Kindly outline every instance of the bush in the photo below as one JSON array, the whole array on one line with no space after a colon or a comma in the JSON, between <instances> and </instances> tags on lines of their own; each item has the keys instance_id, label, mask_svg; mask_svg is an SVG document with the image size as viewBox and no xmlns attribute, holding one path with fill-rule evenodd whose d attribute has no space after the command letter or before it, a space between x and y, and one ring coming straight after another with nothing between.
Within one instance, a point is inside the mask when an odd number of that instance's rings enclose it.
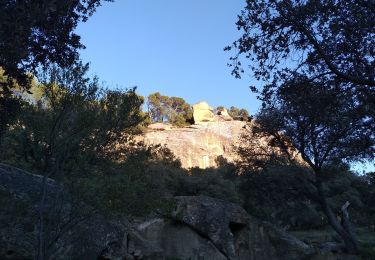
<instances>
[{"instance_id":1,"label":"bush","mask_svg":"<svg viewBox=\"0 0 375 260\"><path fill-rule=\"evenodd\" d=\"M250 172L241 176L237 181L239 186L240 192L243 197L244 202L243 206L250 214L284 227L299 228L307 229L319 227L323 225L322 217L314 203L310 200L309 196L313 191L311 185L308 180L311 179L307 171L303 168L295 166L278 166L267 170L256 172Z\"/></svg>"}]
</instances>

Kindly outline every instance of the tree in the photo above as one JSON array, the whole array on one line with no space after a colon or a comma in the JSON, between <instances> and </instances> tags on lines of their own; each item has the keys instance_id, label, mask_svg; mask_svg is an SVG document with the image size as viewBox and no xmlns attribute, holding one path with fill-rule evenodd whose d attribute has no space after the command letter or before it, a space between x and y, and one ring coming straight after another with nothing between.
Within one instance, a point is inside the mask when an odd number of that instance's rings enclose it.
<instances>
[{"instance_id":1,"label":"tree","mask_svg":"<svg viewBox=\"0 0 375 260\"><path fill-rule=\"evenodd\" d=\"M50 63L54 63L62 67L70 66L77 60L78 56L77 50L84 47L80 41L80 37L74 32L77 26L80 21L86 22L88 17L94 13L97 7L101 5L102 0L90 0L86 1L78 0L59 1L53 0L33 0L29 1L15 0L6 0L1 3L0 12L0 65L5 71L5 75L12 79L17 80L21 86L26 87L31 79L27 73L31 73L35 74L38 67L46 65ZM2 92L10 86L6 84L1 84Z\"/></svg>"},{"instance_id":2,"label":"tree","mask_svg":"<svg viewBox=\"0 0 375 260\"><path fill-rule=\"evenodd\" d=\"M141 110L143 99L135 93L135 88L127 91L107 90L100 88L97 78L91 79L86 76L89 66L79 63L67 69L51 67L48 71L43 82L39 87L43 93L42 99L35 103L23 102L22 113L17 123L12 125L12 129L9 133L5 145L10 144L3 150L14 151L15 155L20 156L18 160L27 162L34 171L51 176L71 171L75 164L91 163L107 156L108 146L113 146L125 135L131 135L135 129L144 119L144 115Z\"/></svg>"},{"instance_id":3,"label":"tree","mask_svg":"<svg viewBox=\"0 0 375 260\"><path fill-rule=\"evenodd\" d=\"M249 112L245 109L240 109L236 107L233 106L232 105L228 111L228 114L234 119L244 121L249 121L250 117L250 116Z\"/></svg>"},{"instance_id":4,"label":"tree","mask_svg":"<svg viewBox=\"0 0 375 260\"><path fill-rule=\"evenodd\" d=\"M166 113L166 107L165 109L166 103L165 105L166 96L163 96L158 92L154 93L153 93L148 96L148 102L147 100L148 109L151 119L152 122L162 122L164 121L164 117Z\"/></svg>"},{"instance_id":5,"label":"tree","mask_svg":"<svg viewBox=\"0 0 375 260\"><path fill-rule=\"evenodd\" d=\"M188 122L192 121L192 117L193 117L191 106L182 98L178 97L171 97L169 98L170 102L170 106L169 113L168 117L171 124L178 126L185 126Z\"/></svg>"},{"instance_id":6,"label":"tree","mask_svg":"<svg viewBox=\"0 0 375 260\"><path fill-rule=\"evenodd\" d=\"M263 0L259 1L247 0L247 5L238 17L237 28L243 31L243 35L225 50L235 49L235 55L231 58L233 70L232 74L239 78L244 70L241 64L243 56L251 61L250 68L254 73L255 78L274 82L264 87L262 97L267 98L278 84L290 79L296 73L305 74L307 81L314 81L320 79L342 82L341 86L343 90L354 88L358 91L363 93L363 102L374 103L375 71L375 40L374 36L375 30L375 6L374 1L368 0L329 1Z\"/></svg>"},{"instance_id":7,"label":"tree","mask_svg":"<svg viewBox=\"0 0 375 260\"><path fill-rule=\"evenodd\" d=\"M85 48L80 41L80 37L74 32L77 26L80 21L86 22L88 17L94 13L97 7L101 4L102 0L69 0L65 1L51 0L5 0L1 2L0 11L0 66L4 71L4 80L0 80L0 113L5 116L1 119L0 139L6 127L16 116L20 108L20 104L12 91L15 82L25 90L30 88L33 77L38 75L38 69L52 63L62 67L67 67L73 65L78 59L78 49Z\"/></svg>"},{"instance_id":8,"label":"tree","mask_svg":"<svg viewBox=\"0 0 375 260\"><path fill-rule=\"evenodd\" d=\"M342 208L342 222L338 221L330 203L327 199L325 182L329 175L329 166L341 163L355 162L359 160L372 159L374 152L375 137L373 134L375 126L372 118L368 117L369 106L357 101L361 96L353 89L349 91L342 91L340 83L330 81L306 84L305 76L297 75L292 81L284 83L263 105L262 109L257 117L253 135L268 141L269 146L276 147L286 155L290 155L288 147L292 146L299 152L303 160L314 173L314 185L316 189L316 195L315 199L320 205L330 224L343 240L347 251L351 253L356 253L358 249L357 242L351 230L347 208L347 202Z\"/></svg>"},{"instance_id":9,"label":"tree","mask_svg":"<svg viewBox=\"0 0 375 260\"><path fill-rule=\"evenodd\" d=\"M366 158L373 152L375 99L375 63L374 40L375 7L373 1L361 0L336 1L332 0L325 1L265 0L258 1L247 0L247 5L241 13L237 22L238 29L243 31L242 37L224 49L236 51L232 59L233 75L239 78L244 71L241 63L243 56L252 62L249 66L257 79L267 82L258 97L263 101L263 109L257 119L260 132L267 133L273 137L269 140L270 145L279 146L286 154L289 141L300 152L303 159L314 171L316 178L315 184L319 197L319 201L331 225L344 240L347 250L351 252L357 252L356 242L350 231L346 215L347 209L343 207L343 224L337 221L325 196L324 183L325 167L338 161L353 161ZM252 91L259 91L253 86Z\"/></svg>"},{"instance_id":10,"label":"tree","mask_svg":"<svg viewBox=\"0 0 375 260\"><path fill-rule=\"evenodd\" d=\"M101 89L96 78L90 79L86 75L89 66L78 63L72 67L63 69L53 66L47 71L46 76L39 87L43 89L43 101L35 103L23 102L22 112L16 123L8 130L7 137L1 148L6 152L2 159L11 159L25 164L35 172L44 176L41 188L41 199L39 213L38 236L38 259L46 259L46 214L45 207L48 193L46 180L51 177L61 180L75 173L89 164L93 167L109 160L114 160L121 156L120 151L116 150L117 140L127 141L126 137L131 136L133 130L144 118L141 109L143 98L137 95L134 88L125 92Z\"/></svg>"},{"instance_id":11,"label":"tree","mask_svg":"<svg viewBox=\"0 0 375 260\"><path fill-rule=\"evenodd\" d=\"M2 138L6 130L9 126L9 125L13 123L19 111L20 105L20 101L18 97L16 97L14 93L9 93L5 94L0 91L0 115L1 113L0 122L0 143L1 145ZM9 83L8 82L8 77L4 75L4 71L0 66L0 84L11 84ZM16 87L16 83L13 80L12 85L13 89L14 88Z\"/></svg>"},{"instance_id":12,"label":"tree","mask_svg":"<svg viewBox=\"0 0 375 260\"><path fill-rule=\"evenodd\" d=\"M148 110L150 114L151 120L153 122L162 122L167 121L172 124L178 126L184 126L192 120L192 110L190 106L183 98L177 97L170 97L162 95L158 92L149 95L147 105L148 103Z\"/></svg>"}]
</instances>

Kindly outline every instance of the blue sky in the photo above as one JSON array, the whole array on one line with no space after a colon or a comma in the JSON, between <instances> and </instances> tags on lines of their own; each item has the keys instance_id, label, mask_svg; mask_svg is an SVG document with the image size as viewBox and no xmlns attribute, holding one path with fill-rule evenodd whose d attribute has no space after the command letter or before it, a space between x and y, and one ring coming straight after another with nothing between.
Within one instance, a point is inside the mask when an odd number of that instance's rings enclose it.
<instances>
[{"instance_id":1,"label":"blue sky","mask_svg":"<svg viewBox=\"0 0 375 260\"><path fill-rule=\"evenodd\" d=\"M158 91L165 95L183 97L190 105L205 99L213 107L221 105L228 107L232 105L248 109L251 114L255 113L260 103L249 89L249 85L260 84L252 80L251 75L244 75L242 79L235 79L230 73L228 65L230 54L222 49L237 39L240 35L235 26L236 19L246 1L240 0L191 0L187 1L177 0L117 0L112 3L104 3L88 21L79 25L77 31L82 38L82 42L87 48L81 51L82 60L91 64L91 73L95 74L110 88L129 88L137 85L139 94L146 96L151 93Z\"/></svg>"}]
</instances>

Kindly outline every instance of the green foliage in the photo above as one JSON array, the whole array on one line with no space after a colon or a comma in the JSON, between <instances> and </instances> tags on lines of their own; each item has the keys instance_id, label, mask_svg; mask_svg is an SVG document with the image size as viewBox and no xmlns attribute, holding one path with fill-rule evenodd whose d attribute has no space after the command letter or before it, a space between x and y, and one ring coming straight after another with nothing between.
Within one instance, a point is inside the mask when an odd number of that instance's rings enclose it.
<instances>
[{"instance_id":1,"label":"green foliage","mask_svg":"<svg viewBox=\"0 0 375 260\"><path fill-rule=\"evenodd\" d=\"M126 161L119 163L107 163L99 167L96 171L78 178L73 178L74 181L78 183L77 192L83 196L84 201L98 209L109 214L122 214L136 216L146 216L151 213L168 208L171 202L168 198L169 190L168 181L172 174L177 175L181 173L180 162L175 159L167 148L159 146L149 147L139 144L128 153ZM161 170L154 170L161 166L165 169L171 169L168 173Z\"/></svg>"},{"instance_id":2,"label":"green foliage","mask_svg":"<svg viewBox=\"0 0 375 260\"><path fill-rule=\"evenodd\" d=\"M246 109L240 109L231 105L230 109L227 109L223 106L219 106L215 109L217 114L224 110L227 110L228 114L235 120L246 121L251 121L252 119L252 118L249 113Z\"/></svg>"},{"instance_id":3,"label":"green foliage","mask_svg":"<svg viewBox=\"0 0 375 260\"><path fill-rule=\"evenodd\" d=\"M44 66L50 63L55 63L62 67L72 66L78 58L78 49L85 47L80 43L80 37L74 32L79 22L87 20L89 16L93 14L102 1L98 0L78 1L73 0L61 1L40 1L36 0L26 1L18 1L6 0L1 2L0 11L0 54L0 67L3 67L7 76L18 81L22 87L28 88L32 77L26 73L36 73L36 69L40 66ZM0 93L5 89L12 87L8 84L0 84Z\"/></svg>"},{"instance_id":4,"label":"green foliage","mask_svg":"<svg viewBox=\"0 0 375 260\"><path fill-rule=\"evenodd\" d=\"M284 227L295 229L312 229L325 227L328 223L327 219L322 210L319 203L313 176L310 170L303 167L295 166L282 166L278 165L261 171L249 172L239 176L235 181L239 187L239 191L243 199L243 206L250 214ZM358 176L351 172L344 166L330 166L323 170L328 171L325 190L327 198L333 208L339 208L347 201L351 201L350 210L351 221L356 225L367 226L373 225L373 206L369 194L374 190L373 186L369 186L367 180L362 176ZM339 214L339 210L335 213Z\"/></svg>"},{"instance_id":5,"label":"green foliage","mask_svg":"<svg viewBox=\"0 0 375 260\"><path fill-rule=\"evenodd\" d=\"M7 151L1 155L2 160L15 162L19 165L28 165L28 168L41 173L50 175L70 172L77 168L83 167L82 165L108 159L114 154L108 152L119 141L121 136L132 133L139 123L143 121L141 110L143 99L136 94L134 89L125 92L115 91L101 91L96 80L85 77L88 67L78 63L75 67L64 70L53 67L49 70L43 85L38 86L43 94L41 102L31 103L23 102L21 114L15 125L14 123L7 133L2 146L2 151Z\"/></svg>"},{"instance_id":6,"label":"green foliage","mask_svg":"<svg viewBox=\"0 0 375 260\"><path fill-rule=\"evenodd\" d=\"M44 119L41 112L36 116L36 108L26 104L21 104L16 96L20 96L24 99L26 94L22 90L34 87L32 79L38 68L54 63L62 67L67 67L73 65L78 57L77 49L82 48L79 37L74 32L79 21L85 21L101 3L97 0L88 1L49 1L41 3L40 1L3 1L0 8L0 46L0 65L2 69L0 79L0 98L1 120L0 139L8 126L12 125L14 134L26 142L26 135L30 133L21 119L17 125L13 125L22 105L22 117L33 116L27 123L34 124L33 143L39 142L39 147L48 146L47 141L39 139L43 130L35 124L47 121L52 118ZM28 153L31 147L25 147L26 151L21 153ZM51 140L57 135L51 134ZM33 161L41 161L39 157ZM26 111L30 108L34 111ZM13 145L8 148L13 149ZM29 142L26 146L30 146Z\"/></svg>"},{"instance_id":7,"label":"green foliage","mask_svg":"<svg viewBox=\"0 0 375 260\"><path fill-rule=\"evenodd\" d=\"M183 175L173 183L175 192L174 194L180 196L197 196L201 195L206 196L217 198L236 203L240 203L241 201L240 197L237 191L236 185L232 181L227 179L226 176L227 172L221 169L206 169L192 168L188 174Z\"/></svg>"},{"instance_id":8,"label":"green foliage","mask_svg":"<svg viewBox=\"0 0 375 260\"><path fill-rule=\"evenodd\" d=\"M98 175L94 175L84 179L74 180L79 183L79 189L83 197L84 201L98 209L108 213L109 214L120 214L136 216L144 216L149 214L153 211L164 206L166 202L163 191L157 184L153 183L153 176L147 175L143 172L128 166L129 167L120 167L117 171L105 170L105 174Z\"/></svg>"},{"instance_id":9,"label":"green foliage","mask_svg":"<svg viewBox=\"0 0 375 260\"><path fill-rule=\"evenodd\" d=\"M301 75L296 75L293 79L280 86L279 90L269 97L268 101L263 103L263 107L257 117L258 124L254 131L259 135L265 134L274 138L267 144L271 146L280 148L285 152L288 145L297 149L307 164L316 172L326 165L335 164L345 161L353 162L366 159L372 159L374 152L374 145L375 139L372 133L375 127L373 119L368 117L369 106L360 102L355 102L360 98L355 91L341 91L339 86L330 81L317 83L305 83L306 79Z\"/></svg>"},{"instance_id":10,"label":"green foliage","mask_svg":"<svg viewBox=\"0 0 375 260\"><path fill-rule=\"evenodd\" d=\"M14 93L7 91L1 91L0 89L0 115L1 113L0 122L0 143L1 145L2 138L6 130L14 121L19 112L20 108L20 100ZM0 66L0 84L8 84L8 77L4 75L4 71ZM12 82L12 87L16 89L17 85L15 82Z\"/></svg>"},{"instance_id":11,"label":"green foliage","mask_svg":"<svg viewBox=\"0 0 375 260\"><path fill-rule=\"evenodd\" d=\"M0 143L5 130L13 121L20 111L20 105L19 100L15 92L23 95L22 91L30 89L35 85L34 76L38 74L40 68L46 67L50 64L56 64L61 67L68 67L73 65L78 59L78 50L84 47L80 41L80 37L74 33L79 22L87 20L89 16L93 14L102 1L98 0L78 1L73 0L61 1L41 1L37 0L23 1L3 0L0 6L0 110L1 117L0 122Z\"/></svg>"},{"instance_id":12,"label":"green foliage","mask_svg":"<svg viewBox=\"0 0 375 260\"><path fill-rule=\"evenodd\" d=\"M242 65L246 64L240 57L244 56L253 63L249 66L257 79L268 81L273 78L275 82L283 82L296 72L304 74L312 80L319 78L325 78L336 82L341 81L346 83L342 85L343 89L349 84L368 95L375 93L365 86L375 86L374 74L375 62L373 49L375 44L373 35L375 23L374 2L359 0L338 1L330 0L325 1L267 0L259 1L248 1L238 18L237 25L243 34L232 46L225 48L229 50L233 47L237 52L232 58L233 74L238 77L244 72ZM270 90L266 87L266 93Z\"/></svg>"},{"instance_id":13,"label":"green foliage","mask_svg":"<svg viewBox=\"0 0 375 260\"><path fill-rule=\"evenodd\" d=\"M267 220L280 226L296 228L312 228L319 227L325 224L315 202L311 201L310 194L314 192L314 188L308 183L311 178L308 171L302 167L292 166L279 166L256 172L249 172L239 177L239 188L244 200L244 208L251 214L263 219Z\"/></svg>"},{"instance_id":14,"label":"green foliage","mask_svg":"<svg viewBox=\"0 0 375 260\"><path fill-rule=\"evenodd\" d=\"M192 110L189 104L186 103L185 100L179 97L170 97L162 95L158 92L149 95L147 103L150 116L152 122L164 122L166 121L176 126L180 127L184 126L188 124L192 121Z\"/></svg>"},{"instance_id":15,"label":"green foliage","mask_svg":"<svg viewBox=\"0 0 375 260\"><path fill-rule=\"evenodd\" d=\"M246 121L251 121L251 118L249 112L245 109L240 109L236 107L233 106L232 105L228 111L228 113L233 119L237 120Z\"/></svg>"},{"instance_id":16,"label":"green foliage","mask_svg":"<svg viewBox=\"0 0 375 260\"><path fill-rule=\"evenodd\" d=\"M85 201L91 205L108 213L115 214L123 214L139 216L145 216L154 212L169 212L173 206L173 196L196 196L203 195L239 203L241 202L235 183L227 178L228 168L210 169L194 169L188 170L182 169L180 163L169 150L162 146L157 146L149 147L139 144L138 148L136 148L129 153L126 161L120 164L105 165L105 169L99 169L95 172L91 172L89 176L83 176L74 180L79 183L78 189L80 194L84 196Z\"/></svg>"}]
</instances>

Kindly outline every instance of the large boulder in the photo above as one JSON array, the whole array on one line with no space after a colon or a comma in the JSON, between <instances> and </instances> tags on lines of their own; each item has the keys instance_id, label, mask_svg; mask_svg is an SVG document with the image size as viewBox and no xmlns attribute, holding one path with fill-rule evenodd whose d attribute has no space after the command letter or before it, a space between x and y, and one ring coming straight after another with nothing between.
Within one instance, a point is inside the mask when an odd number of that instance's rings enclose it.
<instances>
[{"instance_id":1,"label":"large boulder","mask_svg":"<svg viewBox=\"0 0 375 260\"><path fill-rule=\"evenodd\" d=\"M193 113L194 123L197 124L198 124L202 122L210 122L215 121L215 116L213 112L213 108L209 106L207 102L205 102L203 101L193 105Z\"/></svg>"},{"instance_id":2,"label":"large boulder","mask_svg":"<svg viewBox=\"0 0 375 260\"><path fill-rule=\"evenodd\" d=\"M226 108L221 108L217 110L216 115L217 119L220 121L233 121L233 119L229 114Z\"/></svg>"},{"instance_id":3,"label":"large boulder","mask_svg":"<svg viewBox=\"0 0 375 260\"><path fill-rule=\"evenodd\" d=\"M245 210L238 205L221 200L203 196L184 196L176 198L176 208L172 214L172 218L181 223L185 224L202 236L206 238L228 259L252 260L259 259L302 259L315 254L316 250L292 236L276 228L268 223L260 221L247 214Z\"/></svg>"},{"instance_id":4,"label":"large boulder","mask_svg":"<svg viewBox=\"0 0 375 260\"><path fill-rule=\"evenodd\" d=\"M234 259L236 255L234 236L231 230L232 227L241 228L246 227L249 217L245 210L235 204L226 202L219 200L201 196L198 197L194 196L190 197L176 197L177 205L176 210L172 213L175 219L184 223L201 234L210 239L218 249L221 252L230 259Z\"/></svg>"},{"instance_id":5,"label":"large boulder","mask_svg":"<svg viewBox=\"0 0 375 260\"><path fill-rule=\"evenodd\" d=\"M172 219L162 218L156 218L139 225L137 229L140 234L149 241L154 242L159 247L163 249L165 259L189 259L196 260L194 259L217 260L226 260L227 258L213 243L212 241L206 238L196 231L184 223L178 222Z\"/></svg>"}]
</instances>

